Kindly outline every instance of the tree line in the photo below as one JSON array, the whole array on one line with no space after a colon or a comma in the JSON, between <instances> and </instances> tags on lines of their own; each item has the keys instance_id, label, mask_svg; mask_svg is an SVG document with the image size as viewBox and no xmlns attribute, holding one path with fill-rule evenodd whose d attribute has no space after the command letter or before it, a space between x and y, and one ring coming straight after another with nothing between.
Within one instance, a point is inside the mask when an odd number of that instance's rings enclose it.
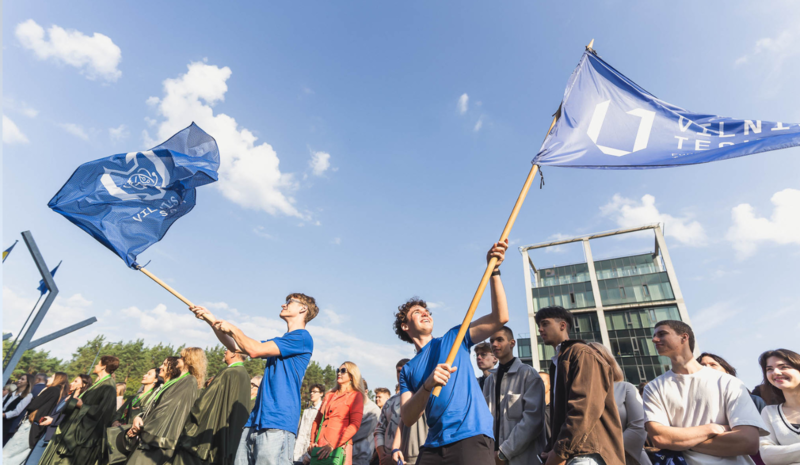
<instances>
[{"instance_id":1,"label":"tree line","mask_svg":"<svg viewBox=\"0 0 800 465\"><path fill-rule=\"evenodd\" d=\"M161 343L147 347L142 339L125 342L121 341L117 342L107 341L105 336L100 335L82 345L75 350L70 360L62 360L50 355L50 351L40 350L28 350L22 356L12 375L13 380L24 374L46 373L50 375L58 371L66 372L70 379L82 373L91 373L94 361L98 354L116 356L120 361L120 367L114 375L117 382L126 382L126 396L132 396L138 391L143 374L153 368L160 366L167 356L178 356L185 345L175 346ZM310 385L320 384L331 390L336 384L336 369L330 365L323 367L313 360L309 365L302 385L301 396L304 406L309 400ZM206 375L210 378L226 367L223 359L225 348L221 345L204 348L208 363ZM249 359L243 363L250 376L262 375L266 361L259 359ZM3 343L3 360L10 356L11 341L6 339Z\"/></svg>"}]
</instances>

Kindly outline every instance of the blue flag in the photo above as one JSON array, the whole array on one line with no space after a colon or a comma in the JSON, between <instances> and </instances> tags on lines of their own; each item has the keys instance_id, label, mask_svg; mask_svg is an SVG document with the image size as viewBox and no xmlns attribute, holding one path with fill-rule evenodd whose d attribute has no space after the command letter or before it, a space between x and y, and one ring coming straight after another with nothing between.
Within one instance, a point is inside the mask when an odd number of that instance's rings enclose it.
<instances>
[{"instance_id":1,"label":"blue flag","mask_svg":"<svg viewBox=\"0 0 800 465\"><path fill-rule=\"evenodd\" d=\"M196 201L196 187L216 181L220 159L216 141L193 123L164 142L148 151L120 154L86 163L80 166L56 195L49 201L48 206L88 233L123 259L129 267L137 268L136 256L161 239L176 220L191 211Z\"/></svg>"},{"instance_id":2,"label":"blue flag","mask_svg":"<svg viewBox=\"0 0 800 465\"><path fill-rule=\"evenodd\" d=\"M631 169L661 168L722 160L800 145L800 125L756 120L745 120L691 112L659 99L620 73L593 53L586 51L568 81L557 122L547 136L533 163L541 166L548 165L580 168Z\"/></svg>"},{"instance_id":3,"label":"blue flag","mask_svg":"<svg viewBox=\"0 0 800 465\"><path fill-rule=\"evenodd\" d=\"M48 291L48 289L44 280L40 280L40 282L38 288L42 296ZM59 262L59 263L54 269L50 271L51 275L53 278L57 271L60 266L61 262Z\"/></svg>"}]
</instances>

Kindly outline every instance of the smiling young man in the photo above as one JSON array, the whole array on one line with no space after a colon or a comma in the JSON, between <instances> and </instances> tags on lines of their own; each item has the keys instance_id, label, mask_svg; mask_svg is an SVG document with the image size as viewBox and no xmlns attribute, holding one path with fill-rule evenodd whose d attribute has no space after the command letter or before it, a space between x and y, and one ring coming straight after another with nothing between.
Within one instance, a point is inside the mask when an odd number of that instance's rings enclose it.
<instances>
[{"instance_id":1,"label":"smiling young man","mask_svg":"<svg viewBox=\"0 0 800 465\"><path fill-rule=\"evenodd\" d=\"M499 362L499 368L492 370L483 387L483 393L494 419L495 459L497 465L509 464L520 465L536 464L546 442L544 425L545 393L544 385L540 376L533 368L522 363L513 353L516 342L511 329L505 326L490 337L491 350Z\"/></svg>"},{"instance_id":2,"label":"smiling young man","mask_svg":"<svg viewBox=\"0 0 800 465\"><path fill-rule=\"evenodd\" d=\"M470 350L475 341L482 341L500 329L509 320L507 303L499 269L508 246L507 242L498 242L493 245L487 256L487 261L493 257L497 257L497 265L490 279L492 312L472 322L459 348L454 365L450 367L445 362L460 327L452 327L443 337L433 338L433 319L424 301L414 298L399 307L394 324L395 331L400 339L415 346L418 354L404 366L400 374L401 398L401 417L404 424L411 428L425 411L429 428L427 439L418 456L417 465L441 464L451 465L490 464L494 462L494 446L491 415L472 369ZM438 397L431 396L432 390L438 386L443 387Z\"/></svg>"},{"instance_id":3,"label":"smiling young man","mask_svg":"<svg viewBox=\"0 0 800 465\"><path fill-rule=\"evenodd\" d=\"M614 396L612 369L597 352L581 340L569 340L569 331L573 324L572 314L562 307L553 306L540 309L535 315L540 337L545 345L550 345L556 350L550 366L551 382L551 436L542 455L546 465L578 464L587 465L625 465L625 461L622 428Z\"/></svg>"},{"instance_id":4,"label":"smiling young man","mask_svg":"<svg viewBox=\"0 0 800 465\"><path fill-rule=\"evenodd\" d=\"M672 369L646 385L643 396L646 421L645 427L655 446L664 449L680 451L689 465L753 465L753 460L748 456L759 452L759 436L768 434L762 420L743 383L734 377L716 370L701 366L693 356L695 340L691 327L682 321L666 320L656 323L652 340L660 356L670 357Z\"/></svg>"},{"instance_id":5,"label":"smiling young man","mask_svg":"<svg viewBox=\"0 0 800 465\"><path fill-rule=\"evenodd\" d=\"M245 335L239 328L224 320L217 320L212 326L219 341L230 350L245 353L252 358L266 358L266 366L253 409L245 425L237 451L235 465L291 465L301 409L300 388L313 351L313 339L305 327L319 312L314 298L299 293L289 294L281 308L280 317L287 323L287 331L283 336L260 342ZM211 313L203 307L191 307L199 319Z\"/></svg>"}]
</instances>

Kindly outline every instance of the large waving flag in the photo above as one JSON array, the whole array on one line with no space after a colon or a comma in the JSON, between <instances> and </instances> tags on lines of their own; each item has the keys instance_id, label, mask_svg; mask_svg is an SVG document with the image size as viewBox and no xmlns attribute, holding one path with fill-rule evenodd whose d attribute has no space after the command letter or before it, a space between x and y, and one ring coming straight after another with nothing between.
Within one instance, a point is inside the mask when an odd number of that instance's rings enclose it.
<instances>
[{"instance_id":1,"label":"large waving flag","mask_svg":"<svg viewBox=\"0 0 800 465\"><path fill-rule=\"evenodd\" d=\"M659 168L711 162L800 145L800 125L756 120L745 120L691 112L659 99L617 71L591 51L586 51L568 81L560 110L560 116L546 138L533 163L541 166L548 165L580 168L631 169Z\"/></svg>"},{"instance_id":2,"label":"large waving flag","mask_svg":"<svg viewBox=\"0 0 800 465\"><path fill-rule=\"evenodd\" d=\"M115 155L83 164L73 174L62 188L49 202L48 206L91 235L123 259L129 267L138 268L136 257L151 245L160 240L175 221L193 209L196 201L196 187L216 181L220 160L216 140L193 123L164 142L148 151Z\"/></svg>"}]
</instances>

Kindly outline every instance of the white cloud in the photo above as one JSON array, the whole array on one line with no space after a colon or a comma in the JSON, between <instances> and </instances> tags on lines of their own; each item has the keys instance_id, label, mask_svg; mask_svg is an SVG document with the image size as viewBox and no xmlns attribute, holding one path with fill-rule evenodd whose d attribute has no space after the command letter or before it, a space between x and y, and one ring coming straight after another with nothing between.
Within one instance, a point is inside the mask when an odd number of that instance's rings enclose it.
<instances>
[{"instance_id":1,"label":"white cloud","mask_svg":"<svg viewBox=\"0 0 800 465\"><path fill-rule=\"evenodd\" d=\"M771 199L774 208L770 218L758 217L754 208L749 204L740 204L732 209L733 224L726 234L726 239L731 242L740 259L747 258L755 253L759 245L766 243L773 243L781 245L793 244L800 245L800 190L788 188L774 194Z\"/></svg>"},{"instance_id":2,"label":"white cloud","mask_svg":"<svg viewBox=\"0 0 800 465\"><path fill-rule=\"evenodd\" d=\"M2 121L3 126L2 135L3 144L24 144L29 142L28 138L21 131L15 123L11 119L4 115L3 114Z\"/></svg>"},{"instance_id":3,"label":"white cloud","mask_svg":"<svg viewBox=\"0 0 800 465\"><path fill-rule=\"evenodd\" d=\"M751 52L741 56L735 60L735 66L743 65L748 63L755 57L761 55L769 55L770 57L779 59L782 63L774 63L775 66L780 66L785 59L797 52L794 46L795 38L794 40L795 33L791 30L784 30L775 37L762 38L757 40Z\"/></svg>"},{"instance_id":4,"label":"white cloud","mask_svg":"<svg viewBox=\"0 0 800 465\"><path fill-rule=\"evenodd\" d=\"M346 318L346 316L340 314L330 309L322 309L321 314L325 316L327 320L328 324L336 326L342 323Z\"/></svg>"},{"instance_id":5,"label":"white cloud","mask_svg":"<svg viewBox=\"0 0 800 465\"><path fill-rule=\"evenodd\" d=\"M717 302L708 307L699 310L691 313L691 325L696 335L700 335L709 331L719 326L727 320L728 320L742 312L741 308L734 307L731 302Z\"/></svg>"},{"instance_id":6,"label":"white cloud","mask_svg":"<svg viewBox=\"0 0 800 465\"><path fill-rule=\"evenodd\" d=\"M130 133L125 125L121 123L121 125L115 128L109 128L109 135L112 141L117 142L127 138L130 136Z\"/></svg>"},{"instance_id":7,"label":"white cloud","mask_svg":"<svg viewBox=\"0 0 800 465\"><path fill-rule=\"evenodd\" d=\"M153 127L157 124L157 120L153 119L154 118L145 117L144 120L148 127Z\"/></svg>"},{"instance_id":8,"label":"white cloud","mask_svg":"<svg viewBox=\"0 0 800 465\"><path fill-rule=\"evenodd\" d=\"M483 116L481 116L476 123L473 129L474 132L479 132L483 125Z\"/></svg>"},{"instance_id":9,"label":"white cloud","mask_svg":"<svg viewBox=\"0 0 800 465\"><path fill-rule=\"evenodd\" d=\"M274 236L266 232L266 229L262 226L257 226L253 229L253 233L258 236L267 239L274 239Z\"/></svg>"},{"instance_id":10,"label":"white cloud","mask_svg":"<svg viewBox=\"0 0 800 465\"><path fill-rule=\"evenodd\" d=\"M309 165L312 169L312 173L316 176L322 176L330 167L330 154L326 152L318 151L316 152L312 152L312 156L310 162L309 160Z\"/></svg>"},{"instance_id":11,"label":"white cloud","mask_svg":"<svg viewBox=\"0 0 800 465\"><path fill-rule=\"evenodd\" d=\"M10 109L23 115L29 118L35 118L38 114L40 112L25 102L21 101L16 101L15 99L8 97L4 97L3 101L4 107Z\"/></svg>"},{"instance_id":12,"label":"white cloud","mask_svg":"<svg viewBox=\"0 0 800 465\"><path fill-rule=\"evenodd\" d=\"M602 214L612 218L620 228L628 228L653 223L665 223L665 236L673 238L685 245L694 246L702 246L706 244L708 239L702 225L688 216L680 217L675 217L659 211L655 204L655 198L648 194L643 196L640 202L615 194L609 203L601 207Z\"/></svg>"},{"instance_id":13,"label":"white cloud","mask_svg":"<svg viewBox=\"0 0 800 465\"><path fill-rule=\"evenodd\" d=\"M428 309L433 310L438 309L442 309L446 308L446 304L444 302L438 301L435 302L431 301L426 301L426 302Z\"/></svg>"},{"instance_id":14,"label":"white cloud","mask_svg":"<svg viewBox=\"0 0 800 465\"><path fill-rule=\"evenodd\" d=\"M545 248L545 253L563 253L567 251L566 245L556 245L558 246L553 246ZM568 239L574 237L561 233L557 233L548 237L549 242L553 242Z\"/></svg>"},{"instance_id":15,"label":"white cloud","mask_svg":"<svg viewBox=\"0 0 800 465\"><path fill-rule=\"evenodd\" d=\"M281 173L277 153L268 143L256 145L257 137L248 129L240 127L234 117L221 113L214 114L213 106L224 100L228 87L226 82L232 74L231 68L212 66L199 61L188 64L188 72L174 79L167 79L163 82L164 96L160 99L151 97L147 103L156 106L158 113L164 118L157 127L157 138L165 140L194 121L205 131L214 137L218 143L221 155L220 180L214 184L229 200L247 209L262 210L271 214L282 214L307 219L294 205L294 200L289 194L297 188L293 175ZM145 132L145 138L149 140L149 135Z\"/></svg>"},{"instance_id":16,"label":"white cloud","mask_svg":"<svg viewBox=\"0 0 800 465\"><path fill-rule=\"evenodd\" d=\"M88 141L89 137L81 126L73 123L61 123L58 125L69 133L81 139Z\"/></svg>"},{"instance_id":17,"label":"white cloud","mask_svg":"<svg viewBox=\"0 0 800 465\"><path fill-rule=\"evenodd\" d=\"M121 50L108 36L98 33L88 36L76 30L66 30L53 24L47 31L30 18L16 27L16 36L22 46L32 51L40 60L49 59L78 68L82 74L91 80L99 79L109 82L115 82L122 74L118 67L121 60Z\"/></svg>"},{"instance_id":18,"label":"white cloud","mask_svg":"<svg viewBox=\"0 0 800 465\"><path fill-rule=\"evenodd\" d=\"M468 105L469 99L468 95L465 93L460 96L458 100L457 107L458 110L461 115L465 114L468 110Z\"/></svg>"}]
</instances>

